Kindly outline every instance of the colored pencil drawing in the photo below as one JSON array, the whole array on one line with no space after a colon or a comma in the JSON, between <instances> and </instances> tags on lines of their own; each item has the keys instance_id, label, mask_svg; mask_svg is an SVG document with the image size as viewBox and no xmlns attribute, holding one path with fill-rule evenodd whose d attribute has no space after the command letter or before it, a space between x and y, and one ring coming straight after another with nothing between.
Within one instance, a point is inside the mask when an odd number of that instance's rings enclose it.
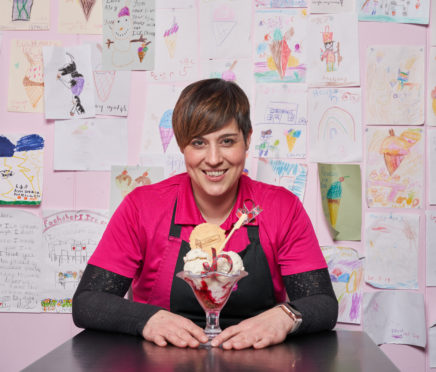
<instances>
[{"instance_id":1,"label":"colored pencil drawing","mask_svg":"<svg viewBox=\"0 0 436 372\"><path fill-rule=\"evenodd\" d=\"M393 128L387 128L381 129L367 128L368 135L367 148L367 164L366 168L367 176L367 182L366 193L368 207L406 208L420 208L422 201L422 193L424 174L423 166L424 152L424 145L421 139L422 135L422 129L418 128L411 128L402 130L398 136Z\"/></svg>"},{"instance_id":2,"label":"colored pencil drawing","mask_svg":"<svg viewBox=\"0 0 436 372\"><path fill-rule=\"evenodd\" d=\"M310 13L313 14L327 14L348 13L355 13L355 0L318 0L310 2Z\"/></svg>"},{"instance_id":3,"label":"colored pencil drawing","mask_svg":"<svg viewBox=\"0 0 436 372\"><path fill-rule=\"evenodd\" d=\"M418 279L417 275L418 263L419 225L419 215L395 213L368 213L366 216L365 240L366 264L365 278L366 282L377 288L404 289L418 289Z\"/></svg>"},{"instance_id":4,"label":"colored pencil drawing","mask_svg":"<svg viewBox=\"0 0 436 372\"><path fill-rule=\"evenodd\" d=\"M12 21L30 21L31 17L32 8L33 4L33 0L13 0L12 17Z\"/></svg>"},{"instance_id":5,"label":"colored pencil drawing","mask_svg":"<svg viewBox=\"0 0 436 372\"><path fill-rule=\"evenodd\" d=\"M414 125L424 124L424 47L420 46L375 46L368 49L367 58L367 92L366 116L368 124L391 124Z\"/></svg>"},{"instance_id":6,"label":"colored pencil drawing","mask_svg":"<svg viewBox=\"0 0 436 372\"><path fill-rule=\"evenodd\" d=\"M172 127L172 117L173 109L167 109L163 114L159 122L159 131L162 144L163 148L163 151L166 152L169 144L174 134Z\"/></svg>"},{"instance_id":7,"label":"colored pencil drawing","mask_svg":"<svg viewBox=\"0 0 436 372\"><path fill-rule=\"evenodd\" d=\"M357 251L351 248L331 246L321 247L322 251L327 263L330 276L336 296L338 300L338 322L360 324L361 320L361 312L363 280L363 261L359 256Z\"/></svg>"},{"instance_id":8,"label":"colored pencil drawing","mask_svg":"<svg viewBox=\"0 0 436 372\"><path fill-rule=\"evenodd\" d=\"M321 62L325 61L326 67L326 71L329 72L334 71L338 69L343 58L340 52L340 42L333 39L333 33L330 29L330 25L326 25L322 34L322 39L324 50L321 47Z\"/></svg>"},{"instance_id":9,"label":"colored pencil drawing","mask_svg":"<svg viewBox=\"0 0 436 372\"><path fill-rule=\"evenodd\" d=\"M73 34L102 34L102 29L103 19L102 15L103 11L102 0L58 0L58 30L60 33Z\"/></svg>"},{"instance_id":10,"label":"colored pencil drawing","mask_svg":"<svg viewBox=\"0 0 436 372\"><path fill-rule=\"evenodd\" d=\"M50 0L2 0L0 3L0 30L31 30L35 31L42 30L48 30L50 27Z\"/></svg>"},{"instance_id":11,"label":"colored pencil drawing","mask_svg":"<svg viewBox=\"0 0 436 372\"><path fill-rule=\"evenodd\" d=\"M170 59L174 58L177 45L177 37L179 28L178 24L174 16L174 18L171 25L168 29L166 29L163 36L169 55Z\"/></svg>"},{"instance_id":12,"label":"colored pencil drawing","mask_svg":"<svg viewBox=\"0 0 436 372\"><path fill-rule=\"evenodd\" d=\"M427 109L426 124L433 126L436 126L436 47L432 45L429 49L428 67L427 84L427 99L426 97Z\"/></svg>"},{"instance_id":13,"label":"colored pencil drawing","mask_svg":"<svg viewBox=\"0 0 436 372\"><path fill-rule=\"evenodd\" d=\"M257 10L256 15L255 38L256 48L254 66L254 71L256 82L305 82L306 72L306 64L305 51L303 47L306 37L306 19L304 11L288 10Z\"/></svg>"},{"instance_id":14,"label":"colored pencil drawing","mask_svg":"<svg viewBox=\"0 0 436 372\"><path fill-rule=\"evenodd\" d=\"M90 14L93 8L96 3L96 0L80 0L80 4L83 11L83 14L87 21L89 20Z\"/></svg>"},{"instance_id":15,"label":"colored pencil drawing","mask_svg":"<svg viewBox=\"0 0 436 372\"><path fill-rule=\"evenodd\" d=\"M13 137L0 136L0 204L21 205L39 205L42 199L43 169L43 159L44 139L40 136L35 134L18 137L16 141Z\"/></svg>"},{"instance_id":16,"label":"colored pencil drawing","mask_svg":"<svg viewBox=\"0 0 436 372\"><path fill-rule=\"evenodd\" d=\"M308 6L308 4L306 0L255 0L256 7L263 8L290 8L294 7L299 8L304 8Z\"/></svg>"},{"instance_id":17,"label":"colored pencil drawing","mask_svg":"<svg viewBox=\"0 0 436 372\"><path fill-rule=\"evenodd\" d=\"M358 16L360 21L367 21L390 22L404 23L429 24L429 18L430 0L414 0L410 1L406 0L358 0L356 4L358 11Z\"/></svg>"}]
</instances>

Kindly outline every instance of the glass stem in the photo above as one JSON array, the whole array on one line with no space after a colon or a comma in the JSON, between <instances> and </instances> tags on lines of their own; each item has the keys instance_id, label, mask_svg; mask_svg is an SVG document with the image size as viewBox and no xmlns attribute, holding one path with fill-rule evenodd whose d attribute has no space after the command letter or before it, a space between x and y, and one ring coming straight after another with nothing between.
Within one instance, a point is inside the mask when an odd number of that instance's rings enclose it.
<instances>
[{"instance_id":1,"label":"glass stem","mask_svg":"<svg viewBox=\"0 0 436 372\"><path fill-rule=\"evenodd\" d=\"M205 332L207 336L212 337L212 338L218 334L222 331L219 324L219 320L220 312L218 311L207 311L206 314L206 325Z\"/></svg>"}]
</instances>

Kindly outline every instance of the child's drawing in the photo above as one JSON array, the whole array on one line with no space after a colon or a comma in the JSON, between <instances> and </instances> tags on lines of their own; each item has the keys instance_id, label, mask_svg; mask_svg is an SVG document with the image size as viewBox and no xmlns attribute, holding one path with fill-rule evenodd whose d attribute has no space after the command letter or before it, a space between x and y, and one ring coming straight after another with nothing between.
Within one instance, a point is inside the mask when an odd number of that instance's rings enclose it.
<instances>
[{"instance_id":1,"label":"child's drawing","mask_svg":"<svg viewBox=\"0 0 436 372\"><path fill-rule=\"evenodd\" d=\"M167 149L170 142L174 135L172 127L172 117L173 109L169 109L165 111L160 119L159 124L159 129L160 137L162 144L164 153Z\"/></svg>"},{"instance_id":2,"label":"child's drawing","mask_svg":"<svg viewBox=\"0 0 436 372\"><path fill-rule=\"evenodd\" d=\"M321 247L321 248L328 265L328 268L335 293L338 300L339 309L338 313L338 322L360 324L361 320L361 311L363 280L363 262L357 251L351 248L331 246Z\"/></svg>"},{"instance_id":3,"label":"child's drawing","mask_svg":"<svg viewBox=\"0 0 436 372\"><path fill-rule=\"evenodd\" d=\"M367 164L366 168L367 176L366 198L369 207L406 208L420 208L423 197L422 193L424 174L423 164L424 154L424 147L421 128L407 128L402 129L386 128L381 129L367 128Z\"/></svg>"},{"instance_id":4,"label":"child's drawing","mask_svg":"<svg viewBox=\"0 0 436 372\"><path fill-rule=\"evenodd\" d=\"M305 0L255 0L256 7L263 8L291 8L295 7L298 8L304 8L308 6L308 2Z\"/></svg>"},{"instance_id":5,"label":"child's drawing","mask_svg":"<svg viewBox=\"0 0 436 372\"><path fill-rule=\"evenodd\" d=\"M103 0L104 7L103 15L104 19L103 28L104 51L103 56L103 65L104 69L113 70L151 70L154 66L154 40L155 36L154 21L155 17L154 4L154 0L148 0L140 2L135 1L132 5L129 5L129 0Z\"/></svg>"},{"instance_id":6,"label":"child's drawing","mask_svg":"<svg viewBox=\"0 0 436 372\"><path fill-rule=\"evenodd\" d=\"M255 37L256 49L254 70L256 82L304 82L306 77L306 63L305 50L303 46L306 38L306 24L307 20L303 11L291 10L256 10Z\"/></svg>"},{"instance_id":7,"label":"child's drawing","mask_svg":"<svg viewBox=\"0 0 436 372\"><path fill-rule=\"evenodd\" d=\"M103 19L102 15L103 11L102 0L58 0L59 7L58 22L58 29L60 33L77 34L102 34L102 23Z\"/></svg>"},{"instance_id":8,"label":"child's drawing","mask_svg":"<svg viewBox=\"0 0 436 372\"><path fill-rule=\"evenodd\" d=\"M364 21L393 22L401 23L428 24L429 20L430 0L358 0L356 4L359 20Z\"/></svg>"},{"instance_id":9,"label":"child's drawing","mask_svg":"<svg viewBox=\"0 0 436 372\"><path fill-rule=\"evenodd\" d=\"M418 125L424 123L424 46L374 46L367 49L367 59L366 120L368 124L379 124Z\"/></svg>"},{"instance_id":10,"label":"child's drawing","mask_svg":"<svg viewBox=\"0 0 436 372\"><path fill-rule=\"evenodd\" d=\"M175 18L174 18L170 27L166 30L165 29L164 38L165 44L168 50L169 56L170 58L174 58L175 54L175 50L177 45L177 36L179 28L179 26L177 23Z\"/></svg>"},{"instance_id":11,"label":"child's drawing","mask_svg":"<svg viewBox=\"0 0 436 372\"><path fill-rule=\"evenodd\" d=\"M275 185L284 187L293 193L303 202L307 177L307 165L303 164L293 163L286 160L258 159L256 178L257 180Z\"/></svg>"},{"instance_id":12,"label":"child's drawing","mask_svg":"<svg viewBox=\"0 0 436 372\"><path fill-rule=\"evenodd\" d=\"M50 0L2 0L0 3L0 30L30 30L34 31L43 30L48 30L50 26Z\"/></svg>"},{"instance_id":13,"label":"child's drawing","mask_svg":"<svg viewBox=\"0 0 436 372\"><path fill-rule=\"evenodd\" d=\"M340 163L358 161L362 161L362 141L361 118L361 92L360 88L315 88L309 90L308 104L309 106L308 112L309 132L310 130L309 141L310 149L309 158L311 161Z\"/></svg>"},{"instance_id":14,"label":"child's drawing","mask_svg":"<svg viewBox=\"0 0 436 372\"><path fill-rule=\"evenodd\" d=\"M311 1L309 6L310 14L327 14L348 13L355 13L355 0L318 0L316 1Z\"/></svg>"},{"instance_id":15,"label":"child's drawing","mask_svg":"<svg viewBox=\"0 0 436 372\"><path fill-rule=\"evenodd\" d=\"M428 70L427 81L427 109L426 124L433 126L436 126L436 47L433 46L429 48ZM436 24L436 17L435 22Z\"/></svg>"},{"instance_id":16,"label":"child's drawing","mask_svg":"<svg viewBox=\"0 0 436 372\"><path fill-rule=\"evenodd\" d=\"M32 6L33 4L33 0L13 0L12 19L12 21L29 21L31 17Z\"/></svg>"},{"instance_id":17,"label":"child's drawing","mask_svg":"<svg viewBox=\"0 0 436 372\"><path fill-rule=\"evenodd\" d=\"M82 8L84 16L85 16L86 20L89 20L89 18L91 11L95 4L97 0L80 0L80 4Z\"/></svg>"},{"instance_id":18,"label":"child's drawing","mask_svg":"<svg viewBox=\"0 0 436 372\"><path fill-rule=\"evenodd\" d=\"M419 215L413 214L389 213L366 213L365 247L366 257L366 264L365 281L377 288L402 289L418 289L418 257L419 235Z\"/></svg>"},{"instance_id":19,"label":"child's drawing","mask_svg":"<svg viewBox=\"0 0 436 372\"><path fill-rule=\"evenodd\" d=\"M308 32L308 42L307 53L308 59L307 80L310 85L315 86L356 86L360 85L359 59L358 50L358 24L356 14L348 14L311 15L309 19Z\"/></svg>"},{"instance_id":20,"label":"child's drawing","mask_svg":"<svg viewBox=\"0 0 436 372\"><path fill-rule=\"evenodd\" d=\"M43 181L43 159L44 139L40 136L36 134L20 136L8 136L0 135L0 204L23 205L39 205L42 199Z\"/></svg>"}]
</instances>

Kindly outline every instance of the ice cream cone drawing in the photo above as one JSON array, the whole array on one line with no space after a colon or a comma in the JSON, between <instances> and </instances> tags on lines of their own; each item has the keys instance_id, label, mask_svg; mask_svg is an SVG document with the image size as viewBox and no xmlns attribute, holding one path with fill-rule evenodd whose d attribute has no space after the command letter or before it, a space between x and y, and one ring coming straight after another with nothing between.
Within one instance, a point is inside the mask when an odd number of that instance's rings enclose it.
<instances>
[{"instance_id":1,"label":"ice cream cone drawing","mask_svg":"<svg viewBox=\"0 0 436 372\"><path fill-rule=\"evenodd\" d=\"M328 204L329 216L331 225L333 228L336 226L339 209L342 196L342 183L345 179L345 177L340 177L339 180L332 183L329 188L326 195Z\"/></svg>"},{"instance_id":2,"label":"ice cream cone drawing","mask_svg":"<svg viewBox=\"0 0 436 372\"><path fill-rule=\"evenodd\" d=\"M159 129L162 145L165 153L173 136L172 121L172 115L173 111L174 110L170 109L166 111L165 111L161 118L160 122L159 123Z\"/></svg>"},{"instance_id":3,"label":"ice cream cone drawing","mask_svg":"<svg viewBox=\"0 0 436 372\"><path fill-rule=\"evenodd\" d=\"M436 115L436 88L435 86L431 93L432 102L432 106L433 114Z\"/></svg>"},{"instance_id":4,"label":"ice cream cone drawing","mask_svg":"<svg viewBox=\"0 0 436 372\"><path fill-rule=\"evenodd\" d=\"M214 11L213 18L213 29L217 46L221 46L228 37L232 31L236 24L235 16L232 8L226 5L222 5L222 6L218 8Z\"/></svg>"},{"instance_id":5,"label":"ice cream cone drawing","mask_svg":"<svg viewBox=\"0 0 436 372\"><path fill-rule=\"evenodd\" d=\"M115 177L115 183L118 188L120 191L122 198L123 198L134 189L134 184L132 183L132 179L127 170L125 168L122 173Z\"/></svg>"},{"instance_id":6,"label":"ice cream cone drawing","mask_svg":"<svg viewBox=\"0 0 436 372\"><path fill-rule=\"evenodd\" d=\"M280 29L275 29L273 35L273 39L269 45L270 50L274 63L279 75L282 80L286 74L286 70L288 66L288 62L291 54L291 50L287 42L287 39L290 39L294 33L293 27L283 35Z\"/></svg>"},{"instance_id":7,"label":"ice cream cone drawing","mask_svg":"<svg viewBox=\"0 0 436 372\"><path fill-rule=\"evenodd\" d=\"M235 60L226 71L223 72L221 76L222 79L228 81L234 81L236 80L236 76L233 70L237 63L237 60Z\"/></svg>"},{"instance_id":8,"label":"ice cream cone drawing","mask_svg":"<svg viewBox=\"0 0 436 372\"><path fill-rule=\"evenodd\" d=\"M389 129L389 135L383 141L381 145L380 152L384 157L385 164L390 175L394 173L400 165L404 159L409 153L411 148L415 143L419 141L421 137L421 133L412 129L407 130L402 132L400 136L396 136L393 129Z\"/></svg>"},{"instance_id":9,"label":"ice cream cone drawing","mask_svg":"<svg viewBox=\"0 0 436 372\"><path fill-rule=\"evenodd\" d=\"M107 101L111 93L113 84L115 79L116 73L115 71L102 71L98 70L93 72L94 83L97 95L102 102Z\"/></svg>"},{"instance_id":10,"label":"ice cream cone drawing","mask_svg":"<svg viewBox=\"0 0 436 372\"><path fill-rule=\"evenodd\" d=\"M286 132L286 137L288 149L289 152L292 152L294 146L297 140L300 136L301 134L301 130L290 129L290 130Z\"/></svg>"},{"instance_id":11,"label":"ice cream cone drawing","mask_svg":"<svg viewBox=\"0 0 436 372\"><path fill-rule=\"evenodd\" d=\"M140 62L142 62L145 56L148 49L147 45L151 42L143 42L139 48L138 46L138 55Z\"/></svg>"},{"instance_id":12,"label":"ice cream cone drawing","mask_svg":"<svg viewBox=\"0 0 436 372\"><path fill-rule=\"evenodd\" d=\"M90 13L96 2L96 0L80 0L80 4L81 4L84 15L87 21L89 20Z\"/></svg>"},{"instance_id":13,"label":"ice cream cone drawing","mask_svg":"<svg viewBox=\"0 0 436 372\"><path fill-rule=\"evenodd\" d=\"M13 0L12 19L12 21L30 21L33 2L33 0Z\"/></svg>"},{"instance_id":14,"label":"ice cream cone drawing","mask_svg":"<svg viewBox=\"0 0 436 372\"><path fill-rule=\"evenodd\" d=\"M173 59L175 55L176 46L178 30L179 30L179 26L176 21L174 17L171 27L164 32L164 38L166 46L167 47L170 58Z\"/></svg>"},{"instance_id":15,"label":"ice cream cone drawing","mask_svg":"<svg viewBox=\"0 0 436 372\"><path fill-rule=\"evenodd\" d=\"M31 49L23 51L29 64L29 66L24 77L22 81L23 86L27 96L33 108L36 108L43 95L44 91L43 72L43 67L42 54L40 49Z\"/></svg>"}]
</instances>

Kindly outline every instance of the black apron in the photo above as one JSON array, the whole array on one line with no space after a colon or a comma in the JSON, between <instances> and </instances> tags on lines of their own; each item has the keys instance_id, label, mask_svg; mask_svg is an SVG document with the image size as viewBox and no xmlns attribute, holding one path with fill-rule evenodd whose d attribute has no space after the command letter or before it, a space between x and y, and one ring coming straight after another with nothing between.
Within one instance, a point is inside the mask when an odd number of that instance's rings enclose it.
<instances>
[{"instance_id":1,"label":"black apron","mask_svg":"<svg viewBox=\"0 0 436 372\"><path fill-rule=\"evenodd\" d=\"M242 258L245 269L249 275L241 279L237 284L237 289L232 292L228 301L222 310L220 316L220 325L222 329L234 325L247 318L252 317L260 313L273 307L276 303L271 275L267 259L261 246L259 237L258 226L247 226L241 227L246 229L250 243L245 249L238 253ZM183 271L184 263L183 258L191 249L189 243L182 239L173 277L170 299L170 310L191 320L201 327L205 327L205 313L188 284L176 276L178 272ZM174 224L176 205L175 205L172 218L169 236L176 238L180 238L182 226Z\"/></svg>"}]
</instances>

